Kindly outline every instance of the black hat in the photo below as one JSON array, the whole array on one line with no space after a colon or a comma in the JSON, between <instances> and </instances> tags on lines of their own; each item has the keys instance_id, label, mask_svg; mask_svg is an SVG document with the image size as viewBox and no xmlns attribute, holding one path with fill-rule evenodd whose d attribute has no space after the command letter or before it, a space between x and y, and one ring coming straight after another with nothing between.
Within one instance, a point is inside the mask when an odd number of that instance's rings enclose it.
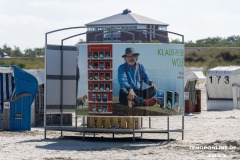
<instances>
[{"instance_id":1,"label":"black hat","mask_svg":"<svg viewBox=\"0 0 240 160\"><path fill-rule=\"evenodd\" d=\"M132 48L126 48L125 51L125 55L121 56L124 57L128 55L139 55L139 53L136 53L134 49Z\"/></svg>"}]
</instances>

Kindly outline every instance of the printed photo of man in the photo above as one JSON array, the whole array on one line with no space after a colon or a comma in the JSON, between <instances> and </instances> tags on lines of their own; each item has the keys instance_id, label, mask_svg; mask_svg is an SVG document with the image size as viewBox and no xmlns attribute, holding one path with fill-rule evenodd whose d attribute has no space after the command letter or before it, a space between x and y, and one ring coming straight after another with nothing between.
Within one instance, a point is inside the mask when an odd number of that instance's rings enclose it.
<instances>
[{"instance_id":1,"label":"printed photo of man","mask_svg":"<svg viewBox=\"0 0 240 160\"><path fill-rule=\"evenodd\" d=\"M152 81L148 75L148 74L144 66L138 62L138 58L140 54L136 52L133 48L125 48L125 53L122 57L124 58L125 62L125 63L120 65L118 69L118 81L120 86L119 97L119 102L124 105L128 105L131 109L133 107L144 106L153 106L156 104L157 100L153 98L156 93L157 87ZM145 89L142 88L144 82L146 84L150 87Z\"/></svg>"}]
</instances>

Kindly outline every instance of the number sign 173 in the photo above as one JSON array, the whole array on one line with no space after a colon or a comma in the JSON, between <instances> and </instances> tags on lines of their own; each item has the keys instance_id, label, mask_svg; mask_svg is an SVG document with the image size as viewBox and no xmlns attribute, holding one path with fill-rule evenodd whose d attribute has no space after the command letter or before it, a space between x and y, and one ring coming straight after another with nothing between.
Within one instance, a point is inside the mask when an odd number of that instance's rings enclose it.
<instances>
[{"instance_id":1,"label":"number sign 173","mask_svg":"<svg viewBox=\"0 0 240 160\"><path fill-rule=\"evenodd\" d=\"M224 76L223 79L224 77L224 82L225 84L229 84L229 76ZM216 76L217 78L217 83L219 84L220 79L221 81L222 76ZM211 84L213 80L213 76L208 77L210 78L210 79Z\"/></svg>"}]
</instances>

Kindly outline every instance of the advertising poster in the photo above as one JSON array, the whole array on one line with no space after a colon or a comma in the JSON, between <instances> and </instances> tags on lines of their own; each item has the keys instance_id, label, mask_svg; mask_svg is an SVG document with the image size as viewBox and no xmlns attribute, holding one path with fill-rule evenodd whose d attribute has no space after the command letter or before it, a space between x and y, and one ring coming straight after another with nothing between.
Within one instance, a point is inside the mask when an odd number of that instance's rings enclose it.
<instances>
[{"instance_id":1,"label":"advertising poster","mask_svg":"<svg viewBox=\"0 0 240 160\"><path fill-rule=\"evenodd\" d=\"M78 98L86 97L83 107L79 107L79 113L85 115L134 116L150 116L173 115L183 115L184 111L184 45L180 44L138 43L139 44L127 43L117 44L80 44L78 47L79 51L78 64L80 76L78 84ZM178 106L176 110L176 105Z\"/></svg>"}]
</instances>

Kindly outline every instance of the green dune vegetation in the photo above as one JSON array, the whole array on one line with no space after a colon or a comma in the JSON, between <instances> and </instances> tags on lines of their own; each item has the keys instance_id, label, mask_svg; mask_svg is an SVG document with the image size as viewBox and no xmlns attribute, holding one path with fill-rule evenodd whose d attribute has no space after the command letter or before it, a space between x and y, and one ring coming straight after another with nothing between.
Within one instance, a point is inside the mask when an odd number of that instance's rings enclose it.
<instances>
[{"instance_id":1,"label":"green dune vegetation","mask_svg":"<svg viewBox=\"0 0 240 160\"><path fill-rule=\"evenodd\" d=\"M208 69L213 68L219 66L227 66L234 65L239 66L240 64L240 36L229 36L231 37L223 38L219 37L207 38L199 40L195 42L190 41L186 43L185 44L185 67L204 67L205 73Z\"/></svg>"},{"instance_id":2,"label":"green dune vegetation","mask_svg":"<svg viewBox=\"0 0 240 160\"><path fill-rule=\"evenodd\" d=\"M11 58L0 58L0 66L9 66L14 65L19 67L23 69L43 69L44 67L44 58L31 58L29 57L25 58L27 57L22 58L24 57L20 57L16 58L15 57Z\"/></svg>"},{"instance_id":3,"label":"green dune vegetation","mask_svg":"<svg viewBox=\"0 0 240 160\"><path fill-rule=\"evenodd\" d=\"M199 67L212 68L218 66L219 66L240 65L240 47L238 48L233 48L223 47L225 48L217 47L203 47L205 48L200 47L194 48L190 48L186 47L185 50L185 67Z\"/></svg>"},{"instance_id":4,"label":"green dune vegetation","mask_svg":"<svg viewBox=\"0 0 240 160\"><path fill-rule=\"evenodd\" d=\"M14 65L19 67L23 69L43 69L44 67L44 48L39 48L29 49L31 48L26 49L22 52L19 47L14 46L13 48L10 47L6 44L5 44L1 47L0 48L0 54L5 53L7 53L10 58L6 58L0 57L0 65L3 66L7 66Z\"/></svg>"},{"instance_id":5,"label":"green dune vegetation","mask_svg":"<svg viewBox=\"0 0 240 160\"><path fill-rule=\"evenodd\" d=\"M191 41L185 42L185 67L204 67L205 70L218 66L240 65L240 36L230 36L226 38L217 37L201 39L195 42ZM44 68L44 48L25 49L22 53L19 47L12 48L4 44L0 49L0 53L6 53L12 58L0 58L0 65L14 65L18 66L23 69L40 69ZM180 41L176 39L171 41L171 43L180 43ZM156 42L151 42L154 43Z\"/></svg>"},{"instance_id":6,"label":"green dune vegetation","mask_svg":"<svg viewBox=\"0 0 240 160\"><path fill-rule=\"evenodd\" d=\"M219 66L240 65L240 46L239 48L229 47L185 47L185 67L203 67L206 69L212 68L218 66ZM42 57L14 57L10 58L0 58L0 65L14 65L18 66L23 69L40 69L44 68L44 58Z\"/></svg>"}]
</instances>

